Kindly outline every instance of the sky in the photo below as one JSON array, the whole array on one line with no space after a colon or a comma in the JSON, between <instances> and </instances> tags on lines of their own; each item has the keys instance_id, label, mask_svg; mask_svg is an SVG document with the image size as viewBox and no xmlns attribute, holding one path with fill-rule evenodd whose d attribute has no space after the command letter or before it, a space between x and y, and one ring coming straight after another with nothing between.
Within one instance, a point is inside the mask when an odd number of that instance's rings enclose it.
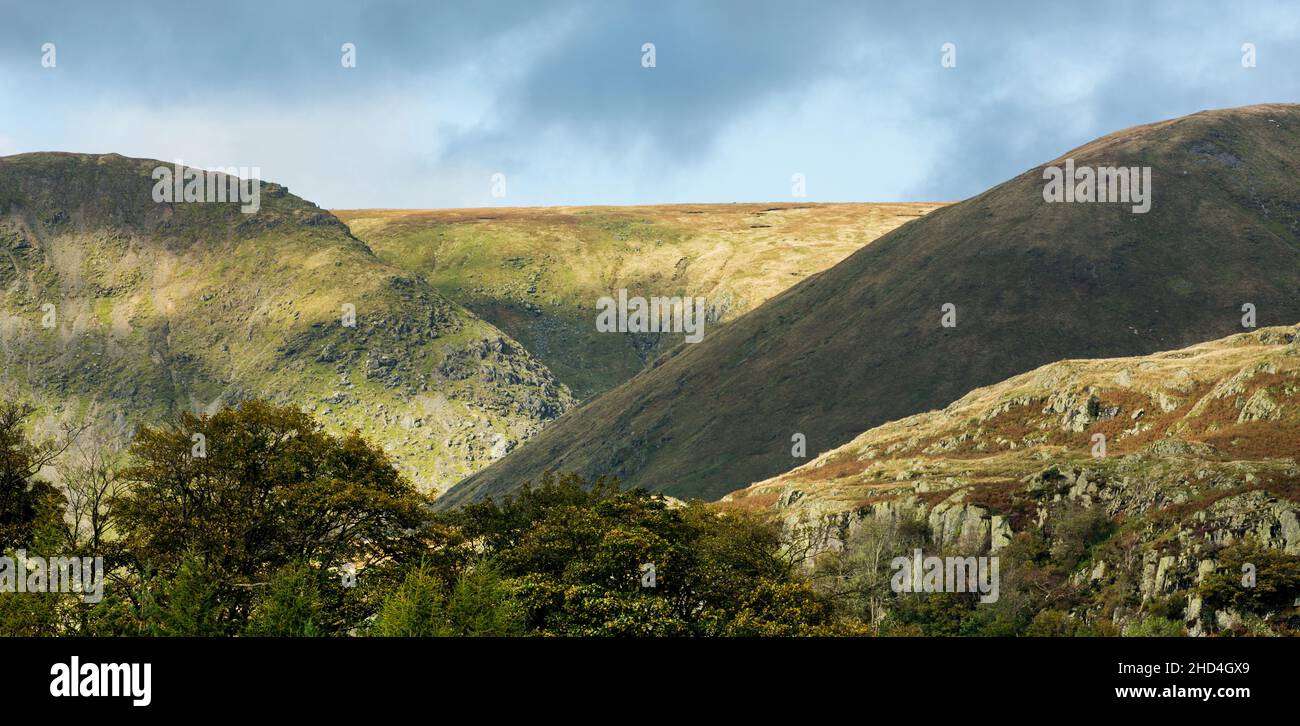
<instances>
[{"instance_id":1,"label":"sky","mask_svg":"<svg viewBox=\"0 0 1300 726\"><path fill-rule=\"evenodd\" d=\"M1300 2L1050 2L695 0L477 2L239 1L212 3L0 0L0 155L37 151L111 152L207 167L260 167L261 175L326 208L393 207L404 208L797 201L942 201L964 199L1107 132L1212 108L1300 100ZM1255 67L1242 67L1244 43L1255 46ZM345 43L355 46L355 68L343 65ZM955 46L955 64L945 68L943 46ZM803 174L805 198L796 196L795 174ZM646 43L654 45L654 65L647 68Z\"/></svg>"}]
</instances>

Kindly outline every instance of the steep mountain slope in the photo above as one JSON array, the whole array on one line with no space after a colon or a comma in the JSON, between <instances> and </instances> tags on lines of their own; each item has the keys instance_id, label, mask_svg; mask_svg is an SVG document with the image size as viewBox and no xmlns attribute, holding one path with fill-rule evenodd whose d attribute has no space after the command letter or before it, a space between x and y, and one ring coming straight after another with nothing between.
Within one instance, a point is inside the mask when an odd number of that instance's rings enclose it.
<instances>
[{"instance_id":1,"label":"steep mountain slope","mask_svg":"<svg viewBox=\"0 0 1300 726\"><path fill-rule=\"evenodd\" d=\"M919 519L929 524L932 545L971 554L1000 550L1015 533L1066 520L1072 508L1099 506L1117 526L1107 546L1097 548L1084 576L1094 588L1117 587L1136 602L1174 594L1187 597L1189 627L1200 628L1198 599L1186 593L1213 569L1218 548L1247 537L1290 554L1300 554L1300 326L1268 328L1184 349L1142 357L1061 361L972 392L943 409L884 424L794 470L724 497L725 505L775 511L792 531L809 532L817 549L840 549L865 522Z\"/></svg>"},{"instance_id":2,"label":"steep mountain slope","mask_svg":"<svg viewBox=\"0 0 1300 726\"><path fill-rule=\"evenodd\" d=\"M518 451L454 488L441 501L445 506L510 490L548 468L621 476L630 485L709 499L791 468L791 436L804 434L810 455L836 447L876 424L946 404L974 388L1064 358L1133 355L1178 347L1240 331L1243 304L1254 304L1260 326L1300 321L1300 105L1268 105L1202 113L1118 132L1062 155L1079 165L1152 167L1153 203L1148 213L1135 215L1130 204L1045 203L1043 168L1038 167L969 200L935 211L880 238L829 270L810 278L625 384L571 413ZM942 327L942 307L956 305L956 327Z\"/></svg>"},{"instance_id":3,"label":"steep mountain slope","mask_svg":"<svg viewBox=\"0 0 1300 726\"><path fill-rule=\"evenodd\" d=\"M409 274L383 263L336 218L275 184L263 184L259 212L244 215L235 203L155 203L151 170L168 164L113 155L29 154L0 158L0 353L5 387L43 403L52 419L89 417L120 438L141 422L161 420L177 410L210 409L221 403L256 396L302 406L336 428L356 428L385 447L422 488L439 491L504 452L561 413L572 402L568 390L518 344ZM355 326L344 325L345 304L355 307Z\"/></svg>"},{"instance_id":4,"label":"steep mountain slope","mask_svg":"<svg viewBox=\"0 0 1300 726\"><path fill-rule=\"evenodd\" d=\"M599 333L594 326L596 300L626 288L631 296L703 296L708 302L710 324L732 320L804 278L832 265L881 235L942 204L745 204L523 209L427 210L339 210L334 212L385 261L425 276L435 288L519 340L583 400L629 379L683 339L681 334Z\"/></svg>"}]
</instances>

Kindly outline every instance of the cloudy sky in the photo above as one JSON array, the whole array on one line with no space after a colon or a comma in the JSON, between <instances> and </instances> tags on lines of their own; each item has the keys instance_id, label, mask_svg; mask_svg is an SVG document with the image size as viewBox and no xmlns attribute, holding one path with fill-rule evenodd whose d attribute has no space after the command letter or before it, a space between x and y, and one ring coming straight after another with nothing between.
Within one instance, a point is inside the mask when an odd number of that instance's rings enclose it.
<instances>
[{"instance_id":1,"label":"cloudy sky","mask_svg":"<svg viewBox=\"0 0 1300 726\"><path fill-rule=\"evenodd\" d=\"M1211 108L1300 100L1300 3L1282 2L940 2L640 1L422 2L229 2L207 3L0 0L0 155L45 150L111 152L204 166L260 166L262 175L325 207L415 207L759 201L791 200L791 175L802 173L812 201L952 200L967 197L1107 131ZM1242 44L1255 44L1257 67L1242 68ZM956 45L956 68L941 66L943 44ZM341 46L356 46L356 68L343 68ZM492 175L506 177L506 198L492 197ZM642 67L644 43L655 44L655 67ZM54 43L56 67L42 66L45 43Z\"/></svg>"}]
</instances>

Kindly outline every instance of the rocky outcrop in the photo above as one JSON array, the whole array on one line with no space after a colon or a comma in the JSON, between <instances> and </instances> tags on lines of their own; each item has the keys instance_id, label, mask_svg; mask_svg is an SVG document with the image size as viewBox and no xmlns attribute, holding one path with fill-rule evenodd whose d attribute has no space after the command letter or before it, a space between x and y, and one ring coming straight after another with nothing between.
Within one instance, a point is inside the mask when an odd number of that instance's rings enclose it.
<instances>
[{"instance_id":1,"label":"rocky outcrop","mask_svg":"<svg viewBox=\"0 0 1300 726\"><path fill-rule=\"evenodd\" d=\"M1049 534L1059 519L1081 509L1096 509L1124 539L1126 547L1092 553L1073 576L1083 586L1128 588L1125 598L1139 606L1117 608L1121 620L1140 611L1143 603L1183 598L1189 631L1210 632L1238 616L1208 612L1196 593L1207 572L1214 571L1218 551L1245 540L1292 555L1300 555L1300 349L1295 327L1265 329L1182 350L1138 358L1062 362L971 393L944 409L885 424L787 474L730 494L722 501L739 507L761 502L815 552L838 550L866 523L923 522L932 548L969 556L996 552L1009 545L1018 532Z\"/></svg>"}]
</instances>

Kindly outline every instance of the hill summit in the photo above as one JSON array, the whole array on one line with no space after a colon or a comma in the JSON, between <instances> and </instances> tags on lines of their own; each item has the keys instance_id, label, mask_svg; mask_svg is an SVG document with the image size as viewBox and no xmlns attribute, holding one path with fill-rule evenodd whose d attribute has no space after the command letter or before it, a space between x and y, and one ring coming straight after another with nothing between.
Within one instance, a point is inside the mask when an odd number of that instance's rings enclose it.
<instances>
[{"instance_id":1,"label":"hill summit","mask_svg":"<svg viewBox=\"0 0 1300 726\"><path fill-rule=\"evenodd\" d=\"M573 401L568 389L518 343L428 286L422 279L382 262L334 216L271 182L261 182L257 203L155 200L156 169L173 170L173 164L111 155L40 153L0 158L0 356L5 387L42 405L47 421L91 419L106 437L124 439L138 424L158 422L181 410L206 411L252 396L302 407L335 429L357 429L384 448L421 489L439 491L504 453L564 411Z\"/></svg>"},{"instance_id":2,"label":"hill summit","mask_svg":"<svg viewBox=\"0 0 1300 726\"><path fill-rule=\"evenodd\" d=\"M1116 132L1082 146L980 194L899 227L826 271L805 280L756 309L566 416L510 456L456 486L441 501L446 506L506 492L550 469L620 477L628 484L675 495L712 498L801 464L791 441L803 437L809 457L838 446L877 424L945 405L976 388L1061 359L1137 355L1176 348L1242 331L1246 314L1261 326L1295 323L1300 313L1300 105L1280 104L1211 111ZM1045 168L1063 166L1068 158L1077 167L1150 169L1150 208L1141 214L1125 203L1051 203L1044 198Z\"/></svg>"}]
</instances>

